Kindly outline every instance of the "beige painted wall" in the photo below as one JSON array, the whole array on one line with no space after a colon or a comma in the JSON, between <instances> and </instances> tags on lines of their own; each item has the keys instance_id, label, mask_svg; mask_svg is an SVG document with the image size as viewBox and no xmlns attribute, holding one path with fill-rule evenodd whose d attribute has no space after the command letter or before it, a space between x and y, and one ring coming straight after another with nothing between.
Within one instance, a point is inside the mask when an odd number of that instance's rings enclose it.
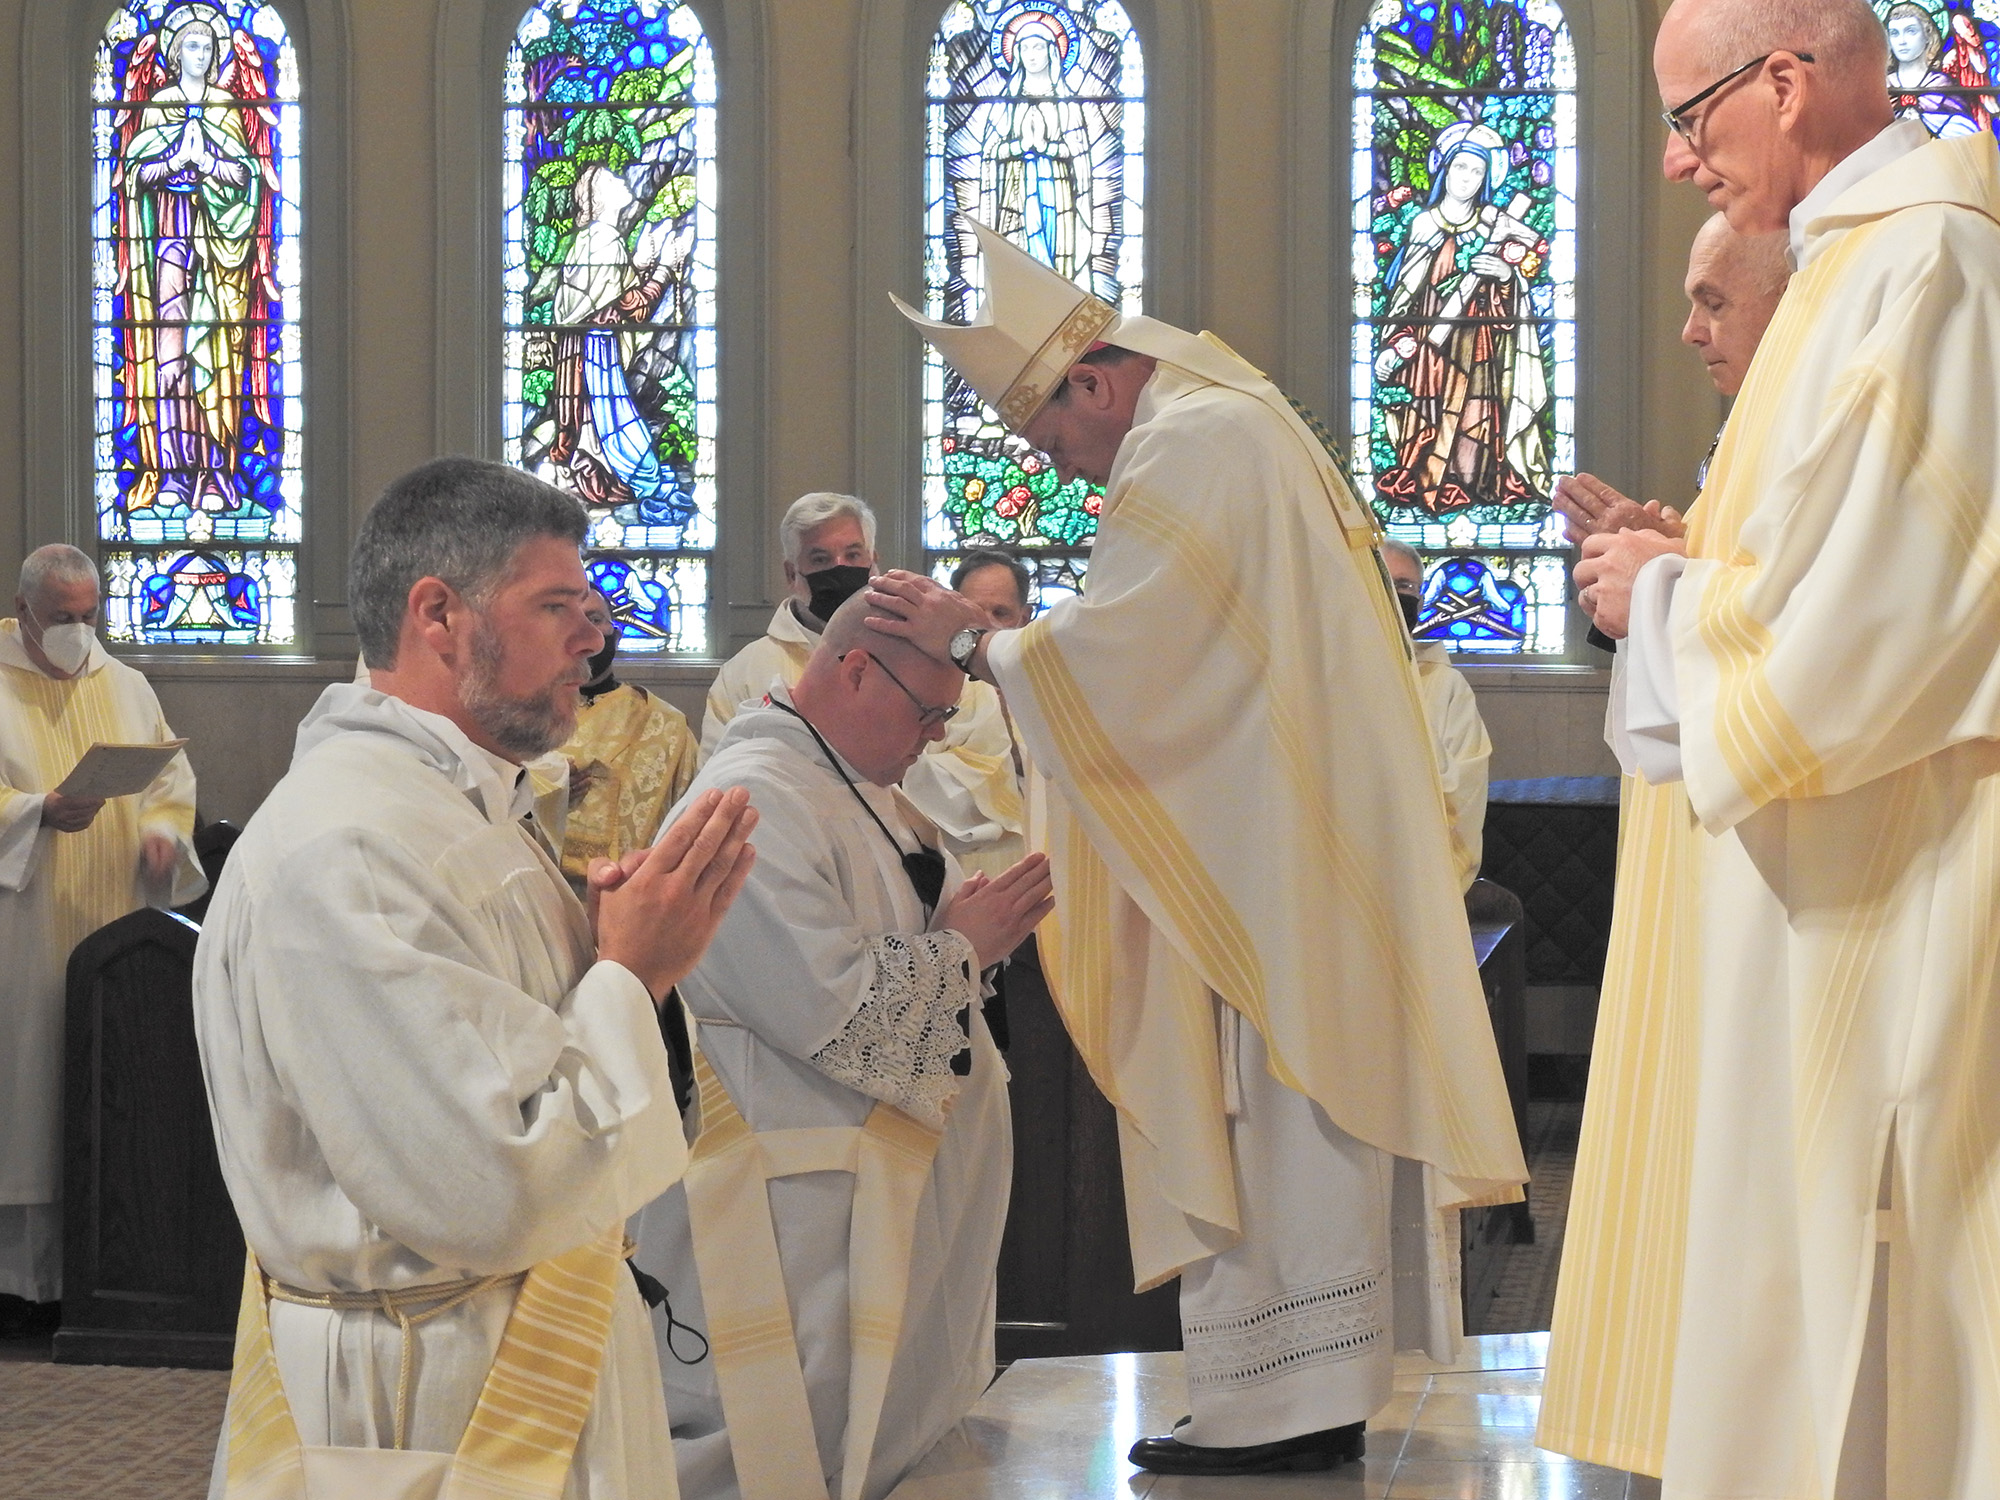
<instances>
[{"instance_id":1,"label":"beige painted wall","mask_svg":"<svg viewBox=\"0 0 2000 1500\"><path fill-rule=\"evenodd\" d=\"M768 399L759 421L772 526L787 500L808 489L850 489L856 472L856 305L856 79L864 0L764 0L765 243L729 253L763 258L770 337L762 355ZM350 0L348 249L354 294L348 326L318 333L347 341L352 363L350 495L318 493L315 504L363 507L389 478L435 453L440 425L435 387L438 270L460 248L439 243L435 205L444 173L474 168L438 162L436 58L443 0ZM1286 78L1294 11L1280 0L1202 0L1205 107L1200 111L1199 319L1267 369L1283 368L1286 324ZM1644 441L1605 476L1643 495L1684 501L1692 468L1711 436L1720 411L1695 359L1678 345L1684 248L1705 211L1697 195L1650 175L1644 193L1642 301L1625 315L1630 356L1643 374ZM193 737L205 811L246 817L284 765L296 720L323 682L346 677L351 662L269 668L178 663L151 669L172 722ZM33 246L18 229L32 178L23 159L22 77L55 60L24 55L29 8L67 0L0 0L0 224L0 372L0 577L10 577L26 547L51 538L27 535L24 371L30 367L20 313ZM1495 776L1602 772L1602 673L1476 671L1496 747ZM685 708L698 712L702 672L682 667L645 674ZM1665 0L1641 0L1649 36Z\"/></svg>"}]
</instances>

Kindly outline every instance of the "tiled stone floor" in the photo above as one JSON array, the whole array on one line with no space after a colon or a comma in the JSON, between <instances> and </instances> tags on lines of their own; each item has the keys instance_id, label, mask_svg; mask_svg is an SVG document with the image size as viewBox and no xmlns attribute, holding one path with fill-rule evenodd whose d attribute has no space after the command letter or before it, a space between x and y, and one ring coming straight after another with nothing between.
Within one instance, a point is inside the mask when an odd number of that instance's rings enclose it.
<instances>
[{"instance_id":1,"label":"tiled stone floor","mask_svg":"<svg viewBox=\"0 0 2000 1500\"><path fill-rule=\"evenodd\" d=\"M1548 1335L1535 1333L1468 1338L1463 1360L1446 1367L1414 1355L1398 1359L1395 1397L1370 1426L1366 1461L1322 1473L1225 1480L1151 1476L1128 1465L1124 1453L1138 1436L1167 1431L1187 1407L1180 1354L1116 1355L1016 1362L994 1385L977 1408L894 1493L890 1500L1093 1500L1097 1497L1144 1497L1148 1500L1511 1500L1648 1500L1658 1494L1656 1481L1575 1462L1533 1446Z\"/></svg>"}]
</instances>

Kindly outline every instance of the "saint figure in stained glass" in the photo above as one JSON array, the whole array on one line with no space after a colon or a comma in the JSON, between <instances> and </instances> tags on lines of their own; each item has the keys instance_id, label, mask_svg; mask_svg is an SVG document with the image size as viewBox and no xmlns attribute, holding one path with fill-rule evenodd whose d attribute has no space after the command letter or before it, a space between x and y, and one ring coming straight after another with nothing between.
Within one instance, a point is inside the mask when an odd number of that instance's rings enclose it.
<instances>
[{"instance_id":1,"label":"saint figure in stained glass","mask_svg":"<svg viewBox=\"0 0 2000 1500\"><path fill-rule=\"evenodd\" d=\"M113 639L179 644L282 643L294 640L291 589L276 594L268 584L295 576L290 548L303 537L298 63L280 14L257 0L175 4L132 0L111 15L98 48L93 87L93 354L96 371L96 500L108 580L107 619ZM188 625L188 611L162 609L192 553L122 548L254 541L270 549L230 554L226 624Z\"/></svg>"},{"instance_id":2,"label":"saint figure in stained glass","mask_svg":"<svg viewBox=\"0 0 2000 1500\"><path fill-rule=\"evenodd\" d=\"M1118 0L956 0L946 8L933 44L929 80L926 234L927 308L935 317L969 318L978 304L980 264L970 219L992 226L1035 257L1124 311L1141 311L1144 135L1143 65L1139 40ZM1054 596L1079 585L1102 503L1101 492L1079 479L1065 485L1048 461L1011 435L950 367L927 352L925 378L924 515L927 562L935 572L962 548L994 545L1048 552L1048 566L1033 570Z\"/></svg>"},{"instance_id":3,"label":"saint figure in stained glass","mask_svg":"<svg viewBox=\"0 0 2000 1500\"><path fill-rule=\"evenodd\" d=\"M1996 44L2000 44L1994 0L1984 0L1978 16L1968 8L1954 8L1908 0L1876 5L1887 32L1889 51L1888 85L1897 115L1917 120L1936 138L1970 135L1994 128L2000 100L1984 91L1992 86L1991 68Z\"/></svg>"},{"instance_id":4,"label":"saint figure in stained glass","mask_svg":"<svg viewBox=\"0 0 2000 1500\"><path fill-rule=\"evenodd\" d=\"M1556 0L1376 0L1355 47L1352 157L1354 321L1350 378L1353 475L1388 533L1426 558L1427 581L1418 633L1464 651L1559 653L1565 649L1566 580L1560 561L1565 541L1549 503L1556 477L1574 466L1576 354L1577 114L1575 52Z\"/></svg>"},{"instance_id":5,"label":"saint figure in stained glass","mask_svg":"<svg viewBox=\"0 0 2000 1500\"><path fill-rule=\"evenodd\" d=\"M1491 199L1508 174L1508 148L1496 131L1462 120L1443 130L1428 156L1433 186L1425 207L1414 216L1389 274L1388 316L1393 320L1374 367L1378 380L1397 383L1410 397L1386 415L1397 464L1378 478L1379 490L1394 503L1414 504L1437 516L1486 500L1514 504L1548 495L1552 487L1542 420L1549 394L1538 328L1527 319L1530 279L1548 257L1548 242L1528 221L1533 208L1526 193L1500 208Z\"/></svg>"},{"instance_id":6,"label":"saint figure in stained glass","mask_svg":"<svg viewBox=\"0 0 2000 1500\"><path fill-rule=\"evenodd\" d=\"M504 278L506 333L504 457L580 498L591 514L591 557L619 564L614 586L605 588L629 651L706 649L707 569L715 538L716 333L715 328L715 72L712 54L694 11L668 0L538 0L521 20L506 68Z\"/></svg>"}]
</instances>

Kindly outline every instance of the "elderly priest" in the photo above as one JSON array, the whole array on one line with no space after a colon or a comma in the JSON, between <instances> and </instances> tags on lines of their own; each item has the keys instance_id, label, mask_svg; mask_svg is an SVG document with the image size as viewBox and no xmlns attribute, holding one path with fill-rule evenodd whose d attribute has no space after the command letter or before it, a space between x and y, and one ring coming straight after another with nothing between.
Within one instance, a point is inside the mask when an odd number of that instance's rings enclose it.
<instances>
[{"instance_id":1,"label":"elderly priest","mask_svg":"<svg viewBox=\"0 0 2000 1500\"><path fill-rule=\"evenodd\" d=\"M76 943L101 926L148 903L165 906L193 899L205 886L192 850L195 782L184 755L177 754L142 793L107 799L68 797L55 790L94 743L160 742L173 739L152 689L138 672L109 658L95 637L102 610L99 577L91 558L71 546L53 544L34 551L22 566L15 619L0 621L0 951L7 963L0 985L0 1336L50 1331L61 1287L60 1126L66 964Z\"/></svg>"},{"instance_id":2,"label":"elderly priest","mask_svg":"<svg viewBox=\"0 0 2000 1500\"><path fill-rule=\"evenodd\" d=\"M751 814L741 793L698 800L657 846L593 868L588 914L525 819L532 798L521 764L563 742L576 720L578 688L603 637L585 615L584 512L574 499L513 469L448 458L397 479L364 519L350 565L349 596L372 683L329 686L300 728L293 765L236 844L196 954L195 1013L222 1168L250 1249L229 1406L212 1494L229 1497L494 1497L591 1500L672 1494L672 1457L646 1310L623 1261L625 1220L677 1178L687 1159L681 1121L659 1007L700 952L749 870Z\"/></svg>"},{"instance_id":3,"label":"elderly priest","mask_svg":"<svg viewBox=\"0 0 2000 1500\"><path fill-rule=\"evenodd\" d=\"M737 713L693 789L747 788L762 813L759 866L682 992L701 1038L701 1132L685 1182L642 1217L639 1263L672 1288L674 1321L657 1324L684 1497L880 1499L974 1403L992 1379L995 1269L1007 1207L1012 1153L1005 1070L980 1014L981 972L1010 953L1050 909L1048 861L1031 855L995 878L968 877L916 839L890 791L955 714L964 675L867 626L868 601L853 597L833 614L798 682Z\"/></svg>"},{"instance_id":4,"label":"elderly priest","mask_svg":"<svg viewBox=\"0 0 2000 1500\"><path fill-rule=\"evenodd\" d=\"M1679 0L1661 21L1653 65L1668 119L1666 175L1693 181L1742 233L1788 230L1798 267L1739 396L1684 543L1635 531L1586 539L1576 579L1599 628L1622 641L1611 728L1638 783L1629 804L1618 898L1645 911L1607 975L1606 1012L1656 1011L1693 1026L1691 1044L1671 1038L1647 1119L1630 1117L1628 1088L1591 1098L1585 1130L1632 1141L1655 1122L1692 1121L1683 1169L1653 1178L1666 1246L1686 1257L1671 1298L1610 1262L1617 1244L1567 1242L1564 1275L1586 1264L1601 1290L1592 1306L1568 1308L1549 1372L1568 1389L1549 1441L1570 1451L1625 1451L1620 1467L1658 1468L1668 1497L1985 1497L2000 1472L2000 982L2000 155L1988 133L1931 141L1917 121L1892 121L1883 30L1865 0ZM1618 1345L1629 1327L1659 1351L1651 1369L1632 1369Z\"/></svg>"},{"instance_id":5,"label":"elderly priest","mask_svg":"<svg viewBox=\"0 0 2000 1500\"><path fill-rule=\"evenodd\" d=\"M1396 1342L1446 1351L1453 1297L1392 1294L1390 1223L1396 1158L1428 1166L1400 1174L1443 1206L1516 1199L1525 1173L1471 949L1407 636L1385 578L1372 524L1327 448L1272 383L1216 340L1115 311L980 226L989 302L977 323L961 328L906 313L1017 434L1047 453L1062 476L1108 484L1086 592L1018 631L987 633L984 614L925 579L890 573L870 593L879 623L1000 687L1034 764L1053 786L1046 838L1060 900L1042 939L1045 964L1074 1041L1118 1113L1133 1261L1141 1288L1179 1276L1192 1421L1134 1447L1133 1462L1160 1472L1224 1474L1319 1468L1361 1456L1363 1421L1388 1400ZM1434 1248L1437 1215L1410 1218Z\"/></svg>"}]
</instances>

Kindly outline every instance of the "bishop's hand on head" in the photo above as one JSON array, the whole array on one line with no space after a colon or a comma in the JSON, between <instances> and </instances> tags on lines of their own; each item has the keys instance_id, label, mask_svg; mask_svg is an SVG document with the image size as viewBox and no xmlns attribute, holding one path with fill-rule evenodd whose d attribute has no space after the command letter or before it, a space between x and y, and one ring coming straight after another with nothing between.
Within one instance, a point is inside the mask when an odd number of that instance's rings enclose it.
<instances>
[{"instance_id":1,"label":"bishop's hand on head","mask_svg":"<svg viewBox=\"0 0 2000 1500\"><path fill-rule=\"evenodd\" d=\"M902 570L892 570L871 580L867 598L873 609L867 620L870 627L884 634L899 637L940 662L953 664L949 649L953 637L966 628L987 630L991 624L984 612L970 600L924 576Z\"/></svg>"},{"instance_id":2,"label":"bishop's hand on head","mask_svg":"<svg viewBox=\"0 0 2000 1500\"><path fill-rule=\"evenodd\" d=\"M620 860L599 860L588 872L589 904L600 959L615 961L632 971L645 985L657 1004L695 966L749 875L756 851L747 841L759 818L744 789L703 792L651 848L631 851Z\"/></svg>"}]
</instances>

